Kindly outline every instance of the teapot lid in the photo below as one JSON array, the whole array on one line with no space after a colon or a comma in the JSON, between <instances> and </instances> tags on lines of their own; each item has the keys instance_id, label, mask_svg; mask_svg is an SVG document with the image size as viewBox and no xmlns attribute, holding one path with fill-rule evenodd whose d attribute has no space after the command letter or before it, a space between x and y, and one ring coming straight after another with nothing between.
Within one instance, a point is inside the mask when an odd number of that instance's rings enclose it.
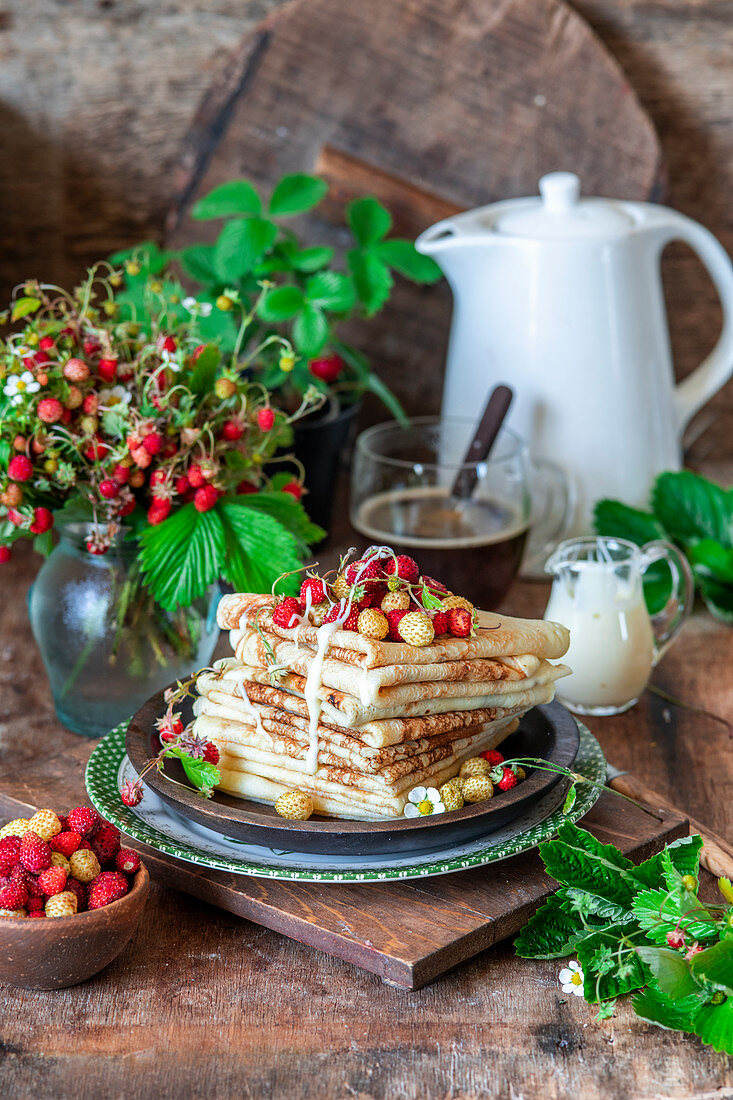
<instances>
[{"instance_id":1,"label":"teapot lid","mask_svg":"<svg viewBox=\"0 0 733 1100\"><path fill-rule=\"evenodd\" d=\"M595 238L624 235L629 232L635 223L618 202L596 198L580 199L580 178L571 172L553 172L542 177L539 182L540 197L509 202L493 224L496 232L537 239Z\"/></svg>"}]
</instances>

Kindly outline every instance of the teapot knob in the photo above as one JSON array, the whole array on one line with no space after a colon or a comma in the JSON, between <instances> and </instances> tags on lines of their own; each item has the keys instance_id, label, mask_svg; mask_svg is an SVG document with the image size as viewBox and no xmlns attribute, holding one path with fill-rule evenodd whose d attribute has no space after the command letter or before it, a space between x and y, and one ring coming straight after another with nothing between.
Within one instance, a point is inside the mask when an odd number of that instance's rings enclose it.
<instances>
[{"instance_id":1,"label":"teapot knob","mask_svg":"<svg viewBox=\"0 0 733 1100\"><path fill-rule=\"evenodd\" d=\"M539 181L539 188L545 209L552 214L561 214L568 213L577 204L580 193L580 179L576 174L568 172L555 172L544 175Z\"/></svg>"}]
</instances>

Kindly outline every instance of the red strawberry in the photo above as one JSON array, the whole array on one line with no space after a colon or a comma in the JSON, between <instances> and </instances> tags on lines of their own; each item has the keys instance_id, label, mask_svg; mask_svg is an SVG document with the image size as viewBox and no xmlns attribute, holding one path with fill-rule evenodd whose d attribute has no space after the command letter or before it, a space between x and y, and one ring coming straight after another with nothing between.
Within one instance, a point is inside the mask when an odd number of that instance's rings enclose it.
<instances>
[{"instance_id":1,"label":"red strawberry","mask_svg":"<svg viewBox=\"0 0 733 1100\"><path fill-rule=\"evenodd\" d=\"M449 631L449 624L447 612L437 611L432 616L432 621L435 635L437 636L447 634Z\"/></svg>"},{"instance_id":2,"label":"red strawberry","mask_svg":"<svg viewBox=\"0 0 733 1100\"><path fill-rule=\"evenodd\" d=\"M19 859L20 842L21 838L14 836L9 836L0 840L0 876L8 876L16 865Z\"/></svg>"},{"instance_id":3,"label":"red strawberry","mask_svg":"<svg viewBox=\"0 0 733 1100\"><path fill-rule=\"evenodd\" d=\"M24 885L17 883L10 883L0 891L0 909L16 910L25 907L28 900L28 893L27 889Z\"/></svg>"},{"instance_id":4,"label":"red strawberry","mask_svg":"<svg viewBox=\"0 0 733 1100\"><path fill-rule=\"evenodd\" d=\"M283 485L281 491L293 496L296 501L300 501L303 494L303 487L298 481L291 481L284 485Z\"/></svg>"},{"instance_id":5,"label":"red strawberry","mask_svg":"<svg viewBox=\"0 0 733 1100\"><path fill-rule=\"evenodd\" d=\"M497 749L490 749L484 751L479 754L481 758L485 759L492 767L498 766L504 762L504 756Z\"/></svg>"},{"instance_id":6,"label":"red strawberry","mask_svg":"<svg viewBox=\"0 0 733 1100\"><path fill-rule=\"evenodd\" d=\"M418 565L414 559L406 555L398 555L396 559L390 557L386 562L384 568L385 573L390 576L396 576L410 583L417 583L420 575Z\"/></svg>"},{"instance_id":7,"label":"red strawberry","mask_svg":"<svg viewBox=\"0 0 733 1100\"><path fill-rule=\"evenodd\" d=\"M419 578L422 585L428 588L433 595L447 594L448 590L445 585L438 581L428 575L423 575Z\"/></svg>"},{"instance_id":8,"label":"red strawberry","mask_svg":"<svg viewBox=\"0 0 733 1100\"><path fill-rule=\"evenodd\" d=\"M54 348L55 345L53 337L49 336L46 336L41 338L38 345L40 349L47 352Z\"/></svg>"},{"instance_id":9,"label":"red strawberry","mask_svg":"<svg viewBox=\"0 0 733 1100\"><path fill-rule=\"evenodd\" d=\"M96 394L89 393L85 396L82 407L84 413L88 415L95 415L98 407L98 398Z\"/></svg>"},{"instance_id":10,"label":"red strawberry","mask_svg":"<svg viewBox=\"0 0 733 1100\"><path fill-rule=\"evenodd\" d=\"M346 571L346 580L348 584L360 583L372 579L380 579L383 575L382 563L375 557L365 561L361 559L348 565Z\"/></svg>"},{"instance_id":11,"label":"red strawberry","mask_svg":"<svg viewBox=\"0 0 733 1100\"><path fill-rule=\"evenodd\" d=\"M193 464L189 468L187 475L189 484L193 488L199 488L203 486L206 480L201 466L197 464Z\"/></svg>"},{"instance_id":12,"label":"red strawberry","mask_svg":"<svg viewBox=\"0 0 733 1100\"><path fill-rule=\"evenodd\" d=\"M188 477L184 474L179 476L175 480L175 490L178 495L183 495L191 488Z\"/></svg>"},{"instance_id":13,"label":"red strawberry","mask_svg":"<svg viewBox=\"0 0 733 1100\"><path fill-rule=\"evenodd\" d=\"M153 502L147 512L147 520L151 526L158 525L166 520L171 510L172 504L171 500L166 500L159 498L153 498Z\"/></svg>"},{"instance_id":14,"label":"red strawberry","mask_svg":"<svg viewBox=\"0 0 733 1100\"><path fill-rule=\"evenodd\" d=\"M139 781L127 781L120 790L120 797L123 804L129 807L133 807L137 805L142 801L143 795L142 785Z\"/></svg>"},{"instance_id":15,"label":"red strawberry","mask_svg":"<svg viewBox=\"0 0 733 1100\"><path fill-rule=\"evenodd\" d=\"M46 918L45 910L41 909L35 909L28 912L28 918Z\"/></svg>"},{"instance_id":16,"label":"red strawberry","mask_svg":"<svg viewBox=\"0 0 733 1100\"><path fill-rule=\"evenodd\" d=\"M408 613L408 609L397 609L387 612L387 618L389 626L389 639L396 642L403 642L398 629L401 619Z\"/></svg>"},{"instance_id":17,"label":"red strawberry","mask_svg":"<svg viewBox=\"0 0 733 1100\"><path fill-rule=\"evenodd\" d=\"M65 830L53 837L50 842L52 850L59 852L68 859L80 846L82 842L82 836L76 830Z\"/></svg>"},{"instance_id":18,"label":"red strawberry","mask_svg":"<svg viewBox=\"0 0 733 1100\"><path fill-rule=\"evenodd\" d=\"M88 908L92 910L102 907L125 896L129 890L129 885L125 875L117 871L103 871L90 884L88 900Z\"/></svg>"},{"instance_id":19,"label":"red strawberry","mask_svg":"<svg viewBox=\"0 0 733 1100\"><path fill-rule=\"evenodd\" d=\"M219 491L213 485L205 485L196 490L193 501L195 509L200 513L204 513L212 509L216 504L219 497Z\"/></svg>"},{"instance_id":20,"label":"red strawberry","mask_svg":"<svg viewBox=\"0 0 733 1100\"><path fill-rule=\"evenodd\" d=\"M0 545L0 564L5 564L11 560L12 554L10 547L6 545Z\"/></svg>"},{"instance_id":21,"label":"red strawberry","mask_svg":"<svg viewBox=\"0 0 733 1100\"><path fill-rule=\"evenodd\" d=\"M310 371L313 376L327 384L334 383L341 373L344 367L344 361L339 355L335 354L321 357L310 360L308 365Z\"/></svg>"},{"instance_id":22,"label":"red strawberry","mask_svg":"<svg viewBox=\"0 0 733 1100\"><path fill-rule=\"evenodd\" d=\"M332 605L323 620L324 624L334 622L343 616L345 610L346 604L344 600L341 600Z\"/></svg>"},{"instance_id":23,"label":"red strawberry","mask_svg":"<svg viewBox=\"0 0 733 1100\"><path fill-rule=\"evenodd\" d=\"M45 507L38 507L34 509L33 520L30 526L30 532L34 534L40 534L44 533L52 528L54 524L54 520L53 515L49 509Z\"/></svg>"},{"instance_id":24,"label":"red strawberry","mask_svg":"<svg viewBox=\"0 0 733 1100\"><path fill-rule=\"evenodd\" d=\"M37 413L40 419L45 423L52 424L57 422L62 419L64 412L61 402L54 398L43 398L38 404L37 409Z\"/></svg>"},{"instance_id":25,"label":"red strawberry","mask_svg":"<svg viewBox=\"0 0 733 1100\"><path fill-rule=\"evenodd\" d=\"M249 481L244 480L238 484L236 491L237 495L246 495L258 492L258 488Z\"/></svg>"},{"instance_id":26,"label":"red strawberry","mask_svg":"<svg viewBox=\"0 0 733 1100\"><path fill-rule=\"evenodd\" d=\"M357 609L353 609L348 616L342 625L341 629L356 632L358 632L358 622L359 612Z\"/></svg>"},{"instance_id":27,"label":"red strawberry","mask_svg":"<svg viewBox=\"0 0 733 1100\"><path fill-rule=\"evenodd\" d=\"M118 485L122 485L126 484L130 476L130 467L126 466L121 463L117 463L114 467L112 473L113 479Z\"/></svg>"},{"instance_id":28,"label":"red strawberry","mask_svg":"<svg viewBox=\"0 0 733 1100\"><path fill-rule=\"evenodd\" d=\"M312 577L307 577L303 581L300 590L300 600L304 607L306 603L307 594L310 590L310 601L312 607L322 602L327 598L323 581L318 578Z\"/></svg>"},{"instance_id":29,"label":"red strawberry","mask_svg":"<svg viewBox=\"0 0 733 1100\"><path fill-rule=\"evenodd\" d=\"M38 883L44 895L49 897L61 892L65 889L68 873L63 867L52 866L41 873L38 879Z\"/></svg>"},{"instance_id":30,"label":"red strawberry","mask_svg":"<svg viewBox=\"0 0 733 1100\"><path fill-rule=\"evenodd\" d=\"M89 377L90 373L89 368L85 362L78 358L70 358L63 368L63 374L66 379L74 383L86 381Z\"/></svg>"},{"instance_id":31,"label":"red strawberry","mask_svg":"<svg viewBox=\"0 0 733 1100\"><path fill-rule=\"evenodd\" d=\"M73 809L68 813L67 818L68 824L70 829L75 831L84 837L89 836L102 820L96 810L85 806L81 806ZM85 846L81 843L80 847Z\"/></svg>"},{"instance_id":32,"label":"red strawberry","mask_svg":"<svg viewBox=\"0 0 733 1100\"><path fill-rule=\"evenodd\" d=\"M51 846L34 832L30 830L22 837L19 853L20 863L29 871L36 873L44 870L51 865Z\"/></svg>"},{"instance_id":33,"label":"red strawberry","mask_svg":"<svg viewBox=\"0 0 733 1100\"><path fill-rule=\"evenodd\" d=\"M144 437L142 441L142 445L149 455L154 456L160 452L164 442L162 435L157 432L151 432Z\"/></svg>"},{"instance_id":34,"label":"red strawberry","mask_svg":"<svg viewBox=\"0 0 733 1100\"><path fill-rule=\"evenodd\" d=\"M176 351L177 345L175 339L170 336L163 338L159 343L160 349L172 355Z\"/></svg>"},{"instance_id":35,"label":"red strawberry","mask_svg":"<svg viewBox=\"0 0 733 1100\"><path fill-rule=\"evenodd\" d=\"M169 743L175 741L183 732L184 726L179 714L169 716L167 715L157 721L156 726L159 732L159 736L162 743Z\"/></svg>"},{"instance_id":36,"label":"red strawberry","mask_svg":"<svg viewBox=\"0 0 733 1100\"><path fill-rule=\"evenodd\" d=\"M100 376L105 382L111 382L115 379L117 371L117 360L110 358L100 358L97 369Z\"/></svg>"},{"instance_id":37,"label":"red strawberry","mask_svg":"<svg viewBox=\"0 0 733 1100\"><path fill-rule=\"evenodd\" d=\"M133 874L139 870L141 863L138 853L133 850L126 848L121 848L115 858L115 864L118 871L129 874Z\"/></svg>"},{"instance_id":38,"label":"red strawberry","mask_svg":"<svg viewBox=\"0 0 733 1100\"><path fill-rule=\"evenodd\" d=\"M77 899L77 912L81 912L86 908L87 902L87 891L85 886L80 881L73 877L69 877L65 885L65 890L74 893Z\"/></svg>"},{"instance_id":39,"label":"red strawberry","mask_svg":"<svg viewBox=\"0 0 733 1100\"><path fill-rule=\"evenodd\" d=\"M26 907L28 911L28 915L32 916L44 910L44 903L45 899L43 894L39 893L38 895L29 895L28 901Z\"/></svg>"},{"instance_id":40,"label":"red strawberry","mask_svg":"<svg viewBox=\"0 0 733 1100\"><path fill-rule=\"evenodd\" d=\"M218 764L220 757L219 751L217 747L213 742L207 741L204 746L203 753L203 759L207 762L216 765Z\"/></svg>"},{"instance_id":41,"label":"red strawberry","mask_svg":"<svg viewBox=\"0 0 733 1100\"><path fill-rule=\"evenodd\" d=\"M303 609L299 601L293 597L286 597L278 604L273 611L272 619L274 624L282 628L287 629L297 626L303 614Z\"/></svg>"},{"instance_id":42,"label":"red strawberry","mask_svg":"<svg viewBox=\"0 0 733 1100\"><path fill-rule=\"evenodd\" d=\"M517 786L518 779L511 769L512 768L504 767L502 777L497 784L500 790L507 791L512 789Z\"/></svg>"},{"instance_id":43,"label":"red strawberry","mask_svg":"<svg viewBox=\"0 0 733 1100\"><path fill-rule=\"evenodd\" d=\"M466 608L451 608L447 614L450 633L456 637L469 637L473 628L473 621L471 613Z\"/></svg>"},{"instance_id":44,"label":"red strawberry","mask_svg":"<svg viewBox=\"0 0 733 1100\"><path fill-rule=\"evenodd\" d=\"M91 842L92 849L101 866L112 862L120 848L120 832L114 825L105 823L100 826L93 835Z\"/></svg>"},{"instance_id":45,"label":"red strawberry","mask_svg":"<svg viewBox=\"0 0 733 1100\"><path fill-rule=\"evenodd\" d=\"M259 410L257 417L257 422L261 431L265 432L269 432L275 424L275 415L272 409L268 407Z\"/></svg>"},{"instance_id":46,"label":"red strawberry","mask_svg":"<svg viewBox=\"0 0 733 1100\"><path fill-rule=\"evenodd\" d=\"M33 466L31 460L24 454L16 454L10 461L8 465L8 476L13 480L17 482L25 482L32 476L33 470Z\"/></svg>"},{"instance_id":47,"label":"red strawberry","mask_svg":"<svg viewBox=\"0 0 733 1100\"><path fill-rule=\"evenodd\" d=\"M99 487L100 495L107 499L111 499L117 496L120 487L117 481L113 479L107 478L101 481Z\"/></svg>"},{"instance_id":48,"label":"red strawberry","mask_svg":"<svg viewBox=\"0 0 733 1100\"><path fill-rule=\"evenodd\" d=\"M222 427L221 433L223 438L228 441L236 441L240 439L244 433L244 426L241 421L234 419L225 422Z\"/></svg>"}]
</instances>

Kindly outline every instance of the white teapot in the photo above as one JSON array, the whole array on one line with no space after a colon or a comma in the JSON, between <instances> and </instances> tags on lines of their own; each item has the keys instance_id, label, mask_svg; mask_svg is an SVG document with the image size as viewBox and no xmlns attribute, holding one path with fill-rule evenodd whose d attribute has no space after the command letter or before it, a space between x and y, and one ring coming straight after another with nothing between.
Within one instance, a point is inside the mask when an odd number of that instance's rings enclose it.
<instances>
[{"instance_id":1,"label":"white teapot","mask_svg":"<svg viewBox=\"0 0 733 1100\"><path fill-rule=\"evenodd\" d=\"M540 179L540 197L503 201L451 217L432 226L417 239L417 248L440 263L451 285L455 304L443 401L443 416L464 416L483 407L489 389L500 381L511 385L517 394L510 424L530 443L534 454L560 464L575 484L578 508L567 534L590 530L593 504L608 496L645 507L652 482L660 471L681 467L681 434L688 420L733 374L733 264L712 233L683 215L661 205L580 197L580 180L570 172L555 172ZM675 386L659 265L662 248L672 240L683 240L699 254L717 289L723 305L723 330L715 348L696 371Z\"/></svg>"}]
</instances>

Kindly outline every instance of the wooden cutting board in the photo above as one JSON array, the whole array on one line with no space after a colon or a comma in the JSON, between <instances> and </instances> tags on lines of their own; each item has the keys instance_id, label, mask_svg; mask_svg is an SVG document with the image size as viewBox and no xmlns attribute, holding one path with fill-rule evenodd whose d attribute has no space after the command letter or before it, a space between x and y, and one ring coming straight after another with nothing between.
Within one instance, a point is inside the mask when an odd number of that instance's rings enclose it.
<instances>
[{"instance_id":1,"label":"wooden cutting board","mask_svg":"<svg viewBox=\"0 0 733 1100\"><path fill-rule=\"evenodd\" d=\"M290 882L236 875L195 866L135 842L155 883L179 890L369 971L388 983L408 989L418 989L454 967L519 931L536 907L553 891L536 850L484 868L413 881L357 884ZM40 806L68 806L88 802L84 789L84 769L94 743L80 742L70 751L37 757L31 772L26 768L0 778L0 822L30 814ZM639 862L672 840L688 834L688 823L682 815L650 807L648 811L606 792L581 823L605 843L612 843Z\"/></svg>"},{"instance_id":2,"label":"wooden cutting board","mask_svg":"<svg viewBox=\"0 0 733 1100\"><path fill-rule=\"evenodd\" d=\"M580 173L585 192L634 199L659 198L662 190L661 152L655 130L620 68L584 20L559 0L294 0L246 34L222 62L219 74L193 121L178 172L177 195L168 216L168 244L176 247L216 232L217 223L192 222L186 217L193 202L216 184L245 175L266 192L283 172L316 171L330 180L334 196L300 223L309 241L344 244L340 226L343 201L361 193L374 193L392 209L397 233L413 237L440 216L502 198L535 193L540 175L561 168ZM368 326L354 324L351 334L412 412L437 412L450 318L450 295L445 284L425 290L400 282L387 309Z\"/></svg>"}]
</instances>

